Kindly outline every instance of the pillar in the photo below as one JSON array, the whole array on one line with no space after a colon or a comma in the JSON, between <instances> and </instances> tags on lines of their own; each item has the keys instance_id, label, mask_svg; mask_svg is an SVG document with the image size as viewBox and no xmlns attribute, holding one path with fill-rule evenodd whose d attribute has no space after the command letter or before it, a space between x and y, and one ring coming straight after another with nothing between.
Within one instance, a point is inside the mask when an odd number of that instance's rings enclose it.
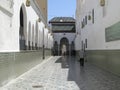
<instances>
[{"instance_id":1,"label":"pillar","mask_svg":"<svg viewBox=\"0 0 120 90\"><path fill-rule=\"evenodd\" d=\"M60 54L60 44L58 44L58 57Z\"/></svg>"},{"instance_id":2,"label":"pillar","mask_svg":"<svg viewBox=\"0 0 120 90\"><path fill-rule=\"evenodd\" d=\"M71 56L71 44L69 44L69 56Z\"/></svg>"}]
</instances>

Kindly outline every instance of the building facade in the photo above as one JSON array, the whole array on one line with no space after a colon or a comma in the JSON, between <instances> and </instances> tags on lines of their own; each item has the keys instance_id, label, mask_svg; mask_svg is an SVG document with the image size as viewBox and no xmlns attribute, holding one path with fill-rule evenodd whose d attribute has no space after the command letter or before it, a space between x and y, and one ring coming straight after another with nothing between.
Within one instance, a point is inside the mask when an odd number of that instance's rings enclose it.
<instances>
[{"instance_id":1,"label":"building facade","mask_svg":"<svg viewBox=\"0 0 120 90\"><path fill-rule=\"evenodd\" d=\"M44 31L44 36L45 42L48 42L48 43L44 43L46 48L50 48L47 46L51 46L53 44L47 41L49 38L51 41L52 37L50 34L47 33L49 32L47 24L47 0L41 1L43 0L1 0L0 3L0 20L1 18L0 27L1 25L0 32L1 30L0 37L0 52L8 52L24 50L32 50L41 48L43 45L43 36L41 38L41 35L43 35L43 31ZM47 45L45 44L49 44L50 45Z\"/></svg>"},{"instance_id":2,"label":"building facade","mask_svg":"<svg viewBox=\"0 0 120 90\"><path fill-rule=\"evenodd\" d=\"M77 0L76 19L76 25L77 31L75 32L79 33L76 38L76 49L78 52L78 56L81 49L86 51L86 54L87 60L97 65L102 68L111 72L115 74L120 75L120 71L119 69L120 63L119 58L120 40L120 29L119 31L120 23L119 25L120 19L120 14L119 9L120 7L118 3L120 3L120 1L118 0L115 1L111 0ZM80 42L77 42L78 41Z\"/></svg>"},{"instance_id":3,"label":"building facade","mask_svg":"<svg viewBox=\"0 0 120 90\"><path fill-rule=\"evenodd\" d=\"M12 80L16 78L21 75L35 66L39 64L45 59L49 58L51 55L51 49L53 46L53 37L50 32L48 28L47 21L47 0L0 0L0 87L6 84Z\"/></svg>"},{"instance_id":4,"label":"building facade","mask_svg":"<svg viewBox=\"0 0 120 90\"><path fill-rule=\"evenodd\" d=\"M56 56L57 55L61 55L62 53L62 49L63 45L65 45L67 50L67 55L74 55L75 53L74 54L75 49L74 46L75 46L74 42L75 38L75 34L76 30L75 25L75 19L71 17L54 17L54 18L49 21L49 22L51 25L51 27L54 39L54 46L53 50Z\"/></svg>"}]
</instances>

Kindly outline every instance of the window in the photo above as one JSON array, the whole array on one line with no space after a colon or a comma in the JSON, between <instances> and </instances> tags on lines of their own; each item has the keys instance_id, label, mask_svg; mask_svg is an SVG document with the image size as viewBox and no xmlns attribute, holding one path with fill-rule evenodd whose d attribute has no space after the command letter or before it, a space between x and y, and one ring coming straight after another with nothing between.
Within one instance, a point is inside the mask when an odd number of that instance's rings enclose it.
<instances>
[{"instance_id":1,"label":"window","mask_svg":"<svg viewBox=\"0 0 120 90\"><path fill-rule=\"evenodd\" d=\"M94 23L94 8L92 11L92 23Z\"/></svg>"},{"instance_id":2,"label":"window","mask_svg":"<svg viewBox=\"0 0 120 90\"><path fill-rule=\"evenodd\" d=\"M84 45L83 41L81 42L82 46L82 50L84 50Z\"/></svg>"},{"instance_id":3,"label":"window","mask_svg":"<svg viewBox=\"0 0 120 90\"><path fill-rule=\"evenodd\" d=\"M85 23L87 26L87 16L85 16Z\"/></svg>"},{"instance_id":4,"label":"window","mask_svg":"<svg viewBox=\"0 0 120 90\"><path fill-rule=\"evenodd\" d=\"M87 49L87 39L85 39L85 46Z\"/></svg>"}]
</instances>

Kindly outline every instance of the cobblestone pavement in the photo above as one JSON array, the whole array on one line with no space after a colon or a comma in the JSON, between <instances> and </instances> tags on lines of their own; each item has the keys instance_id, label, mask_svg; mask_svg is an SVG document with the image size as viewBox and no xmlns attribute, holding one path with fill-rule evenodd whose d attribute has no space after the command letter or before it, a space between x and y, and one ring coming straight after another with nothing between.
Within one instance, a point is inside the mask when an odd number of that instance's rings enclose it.
<instances>
[{"instance_id":1,"label":"cobblestone pavement","mask_svg":"<svg viewBox=\"0 0 120 90\"><path fill-rule=\"evenodd\" d=\"M69 69L67 68L65 69L61 68L61 63L57 63L57 61L56 60L60 57L55 57L51 59L44 62L36 67L25 74L19 77L19 78L5 86L0 90L79 90L79 88L75 82L73 81L69 81L67 80L68 72Z\"/></svg>"},{"instance_id":2,"label":"cobblestone pavement","mask_svg":"<svg viewBox=\"0 0 120 90\"><path fill-rule=\"evenodd\" d=\"M80 67L79 61L75 60L75 57L61 57L63 58L58 57L54 57L54 58L49 59L45 61L41 64L37 66L23 75L18 78L14 81L5 86L1 89L0 90L120 90L120 77L118 77L111 73L105 71L92 65L92 64L87 63L86 62L84 67Z\"/></svg>"}]
</instances>

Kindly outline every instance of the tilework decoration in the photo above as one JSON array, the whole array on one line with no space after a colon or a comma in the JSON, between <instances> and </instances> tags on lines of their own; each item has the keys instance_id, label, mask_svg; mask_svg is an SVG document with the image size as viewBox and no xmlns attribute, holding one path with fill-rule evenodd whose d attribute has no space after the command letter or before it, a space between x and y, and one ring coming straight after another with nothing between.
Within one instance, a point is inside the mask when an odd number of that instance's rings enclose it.
<instances>
[{"instance_id":1,"label":"tilework decoration","mask_svg":"<svg viewBox=\"0 0 120 90\"><path fill-rule=\"evenodd\" d=\"M105 36L106 42L114 41L119 40L120 40L120 28L119 30L120 26L120 22L118 22L106 28L105 29Z\"/></svg>"}]
</instances>

